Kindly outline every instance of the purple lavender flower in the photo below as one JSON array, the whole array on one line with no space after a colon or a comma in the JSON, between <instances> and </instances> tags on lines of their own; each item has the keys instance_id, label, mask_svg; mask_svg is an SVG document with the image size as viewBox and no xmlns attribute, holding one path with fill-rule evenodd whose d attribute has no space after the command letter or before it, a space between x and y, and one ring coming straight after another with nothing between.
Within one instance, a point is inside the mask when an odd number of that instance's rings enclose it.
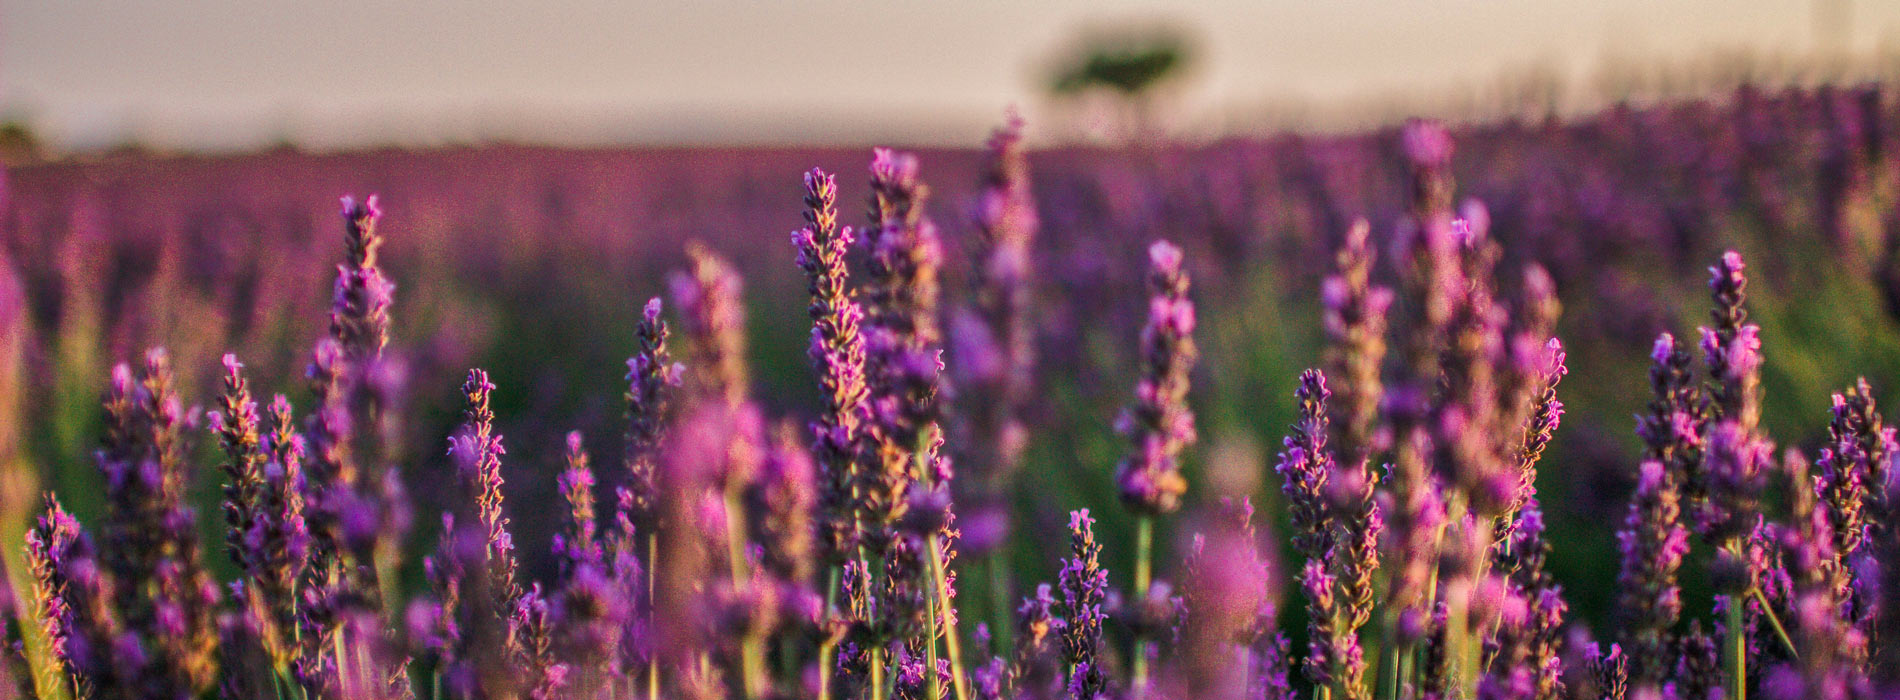
<instances>
[{"instance_id":1,"label":"purple lavender flower","mask_svg":"<svg viewBox=\"0 0 1900 700\"><path fill-rule=\"evenodd\" d=\"M1668 672L1670 634L1682 610L1676 575L1689 548L1686 530L1679 524L1680 506L1666 465L1648 460L1641 465L1638 484L1622 527L1616 532L1622 559L1618 580L1617 610L1621 625L1623 645L1630 649L1633 662L1631 677L1639 684L1660 683Z\"/></svg>"},{"instance_id":2,"label":"purple lavender flower","mask_svg":"<svg viewBox=\"0 0 1900 700\"><path fill-rule=\"evenodd\" d=\"M1505 349L1504 334L1508 314L1490 289L1490 268L1496 244L1485 237L1481 226L1466 218L1451 223L1466 259L1461 264L1462 282L1451 295L1454 301L1447 324L1446 351L1441 355L1442 396L1432 417L1436 469L1473 512L1489 517L1505 514L1519 493L1522 476L1514 469L1517 456L1520 444L1506 436L1523 429L1523 423L1512 424L1510 407L1501 403L1499 368Z\"/></svg>"},{"instance_id":3,"label":"purple lavender flower","mask_svg":"<svg viewBox=\"0 0 1900 700\"><path fill-rule=\"evenodd\" d=\"M1761 509L1761 499L1771 461L1771 445L1748 431L1740 421L1724 420L1709 427L1707 439L1707 466L1708 498L1697 516L1697 532L1711 543L1730 543L1746 535Z\"/></svg>"},{"instance_id":4,"label":"purple lavender flower","mask_svg":"<svg viewBox=\"0 0 1900 700\"><path fill-rule=\"evenodd\" d=\"M1186 402L1190 373L1198 354L1192 335L1195 328L1195 309L1188 297L1189 277L1182 267L1181 249L1166 241L1158 241L1149 248L1150 266L1148 280L1151 295L1148 320L1141 334L1141 375L1135 390L1136 399L1118 418L1116 428L1133 442L1133 448L1118 467L1117 479L1123 504L1139 514L1160 515L1176 511L1187 486L1177 464L1181 451L1196 440L1193 414Z\"/></svg>"},{"instance_id":5,"label":"purple lavender flower","mask_svg":"<svg viewBox=\"0 0 1900 700\"><path fill-rule=\"evenodd\" d=\"M1262 700L1294 700L1298 697L1289 680L1289 665L1287 660L1290 654L1290 642L1284 634L1276 631L1263 634L1249 650L1249 677L1251 681L1248 696Z\"/></svg>"},{"instance_id":6,"label":"purple lavender flower","mask_svg":"<svg viewBox=\"0 0 1900 700\"><path fill-rule=\"evenodd\" d=\"M1680 493L1683 507L1693 513L1706 499L1706 477L1702 472L1703 435L1705 431L1702 395L1691 374L1691 356L1669 333L1663 333L1657 339L1652 351L1652 363L1649 373L1652 396L1645 413L1638 416L1637 432L1645 444L1645 459L1665 464L1669 472L1669 480Z\"/></svg>"},{"instance_id":7,"label":"purple lavender flower","mask_svg":"<svg viewBox=\"0 0 1900 700\"><path fill-rule=\"evenodd\" d=\"M847 254L856 237L852 229L837 224L835 177L816 168L805 175L807 226L791 235L798 252L798 265L808 274L810 299L809 312L813 325L808 354L820 384L823 407L812 426L813 450L822 471L821 512L826 561L836 564L856 545L856 519L850 490L858 479L860 434L867 396L864 341L859 331L864 315L848 287Z\"/></svg>"},{"instance_id":8,"label":"purple lavender flower","mask_svg":"<svg viewBox=\"0 0 1900 700\"><path fill-rule=\"evenodd\" d=\"M1217 506L1214 521L1206 531L1198 533L1191 553L1194 563L1186 579L1183 603L1187 617L1178 633L1182 635L1185 655L1197 654L1197 650L1232 651L1234 645L1248 646L1275 631L1278 592L1270 556L1262 551L1254 523L1254 507L1249 499L1222 499ZM1189 670L1188 676L1217 672L1238 655L1214 653L1207 659L1187 661L1191 664L1212 664L1216 666ZM1356 638L1333 650L1347 658L1358 654ZM1195 681L1213 691L1211 684L1224 683L1208 676ZM1221 685L1221 693L1238 690L1231 686Z\"/></svg>"},{"instance_id":9,"label":"purple lavender flower","mask_svg":"<svg viewBox=\"0 0 1900 700\"><path fill-rule=\"evenodd\" d=\"M124 617L126 628L151 664L137 671L138 684L161 695L189 694L209 687L214 680L216 634L213 611L219 592L201 563L194 514L184 503L186 479L182 439L185 420L166 351L153 348L136 374L122 364L115 368L112 385L106 394L107 436L96 458L107 480L104 561L107 575L118 581L148 583L115 587L113 605Z\"/></svg>"},{"instance_id":10,"label":"purple lavender flower","mask_svg":"<svg viewBox=\"0 0 1900 700\"><path fill-rule=\"evenodd\" d=\"M269 407L263 439L259 447L261 462L255 512L250 526L242 535L243 549L251 554L247 556L249 581L248 593L269 615L256 623L257 633L278 667L288 667L299 653L291 644L297 627L297 586L307 573L310 539L305 519L302 470L303 448L289 402L283 395L276 395Z\"/></svg>"},{"instance_id":11,"label":"purple lavender flower","mask_svg":"<svg viewBox=\"0 0 1900 700\"><path fill-rule=\"evenodd\" d=\"M1483 676L1476 684L1476 697L1488 700L1533 700L1538 693L1539 660L1533 656L1534 639L1532 601L1526 599L1522 588L1500 577L1490 576L1480 583L1474 593L1471 608L1474 628L1492 630L1487 650L1490 657Z\"/></svg>"},{"instance_id":12,"label":"purple lavender flower","mask_svg":"<svg viewBox=\"0 0 1900 700\"><path fill-rule=\"evenodd\" d=\"M346 251L334 286L328 334L317 342L306 375L312 391L312 407L305 424L305 517L311 540L310 563L304 580L300 627L309 627L301 665L311 686L342 683L353 679L334 677L336 661L317 658L334 647L323 643L339 632L337 626L363 614L378 615L382 604L377 559L391 553L404 505L387 499L395 496L396 472L377 463L384 455L362 453L364 447L393 443L384 411L393 397L394 367L382 358L388 340L389 310L394 287L378 267L378 253L383 241L376 228L382 214L374 196L361 203L346 197L342 204ZM366 645L384 645L381 639L359 641Z\"/></svg>"},{"instance_id":13,"label":"purple lavender flower","mask_svg":"<svg viewBox=\"0 0 1900 700\"><path fill-rule=\"evenodd\" d=\"M946 394L941 349L939 268L943 253L936 227L922 212L928 189L918 180L916 156L877 148L872 165L870 223L863 240L869 254L865 287L868 327L865 340L867 381L870 389L870 447L860 456L870 462L861 472L861 516L874 525L868 535L880 539L902 516L909 480L931 486L948 481L949 461L941 454L942 432L938 427Z\"/></svg>"},{"instance_id":14,"label":"purple lavender flower","mask_svg":"<svg viewBox=\"0 0 1900 700\"><path fill-rule=\"evenodd\" d=\"M1294 532L1293 539L1295 547L1324 570L1335 538L1327 502L1328 479L1336 468L1332 454L1326 443L1328 432L1327 400L1332 395L1320 370L1309 369L1302 372L1296 394L1299 407L1299 418L1284 441L1285 448L1275 469L1284 479L1282 490L1286 498Z\"/></svg>"},{"instance_id":15,"label":"purple lavender flower","mask_svg":"<svg viewBox=\"0 0 1900 700\"><path fill-rule=\"evenodd\" d=\"M1768 695L1779 698L1850 698L1850 684L1861 675L1859 671L1866 653L1866 639L1842 613L1849 604L1837 579L1846 577L1832 548L1835 541L1827 512L1815 507L1815 498L1805 492L1810 481L1803 461L1792 459L1787 474L1797 488L1790 504L1791 527L1777 528L1777 544L1791 576L1792 590L1781 599L1789 616L1789 631L1799 651L1798 659L1768 673L1762 686Z\"/></svg>"},{"instance_id":16,"label":"purple lavender flower","mask_svg":"<svg viewBox=\"0 0 1900 700\"><path fill-rule=\"evenodd\" d=\"M517 580L513 541L508 529L509 521L503 509L503 482L500 457L505 453L501 436L494 432L494 415L490 405L490 395L494 388L484 370L472 369L462 386L465 401L462 426L449 441L449 454L471 510L468 526L478 528L484 541L485 590L493 597L492 610L511 611L522 592Z\"/></svg>"},{"instance_id":17,"label":"purple lavender flower","mask_svg":"<svg viewBox=\"0 0 1900 700\"><path fill-rule=\"evenodd\" d=\"M779 581L798 586L810 586L817 567L813 541L815 530L810 516L817 501L814 467L810 454L788 427L777 432L762 462L758 478L749 484L745 498L747 514L746 521L751 530L749 540L762 546L761 567Z\"/></svg>"},{"instance_id":18,"label":"purple lavender flower","mask_svg":"<svg viewBox=\"0 0 1900 700\"><path fill-rule=\"evenodd\" d=\"M1340 534L1330 555L1338 588L1338 618L1334 626L1335 639L1331 644L1340 661L1339 680L1351 698L1361 699L1368 690L1363 683L1365 660L1358 650L1357 636L1360 629L1370 621L1375 603L1375 575L1379 567L1379 543L1384 530L1384 519L1368 474L1362 465L1359 470L1337 469L1328 482L1333 516L1339 527Z\"/></svg>"},{"instance_id":19,"label":"purple lavender flower","mask_svg":"<svg viewBox=\"0 0 1900 700\"><path fill-rule=\"evenodd\" d=\"M1515 472L1518 476L1515 496L1506 516L1513 515L1535 496L1536 466L1559 425L1564 411L1564 404L1557 397L1557 386L1568 372L1564 348L1558 339L1551 338L1532 359L1520 360L1520 364L1531 366L1537 379L1528 415L1524 423L1522 444L1516 451Z\"/></svg>"},{"instance_id":20,"label":"purple lavender flower","mask_svg":"<svg viewBox=\"0 0 1900 700\"><path fill-rule=\"evenodd\" d=\"M872 325L890 330L907 345L918 347L936 347L940 342L938 270L943 254L936 227L923 212L929 189L918 179L919 163L914 154L874 148L871 183L872 193L868 216L871 225L862 232L869 257L865 290L868 299L867 312Z\"/></svg>"},{"instance_id":21,"label":"purple lavender flower","mask_svg":"<svg viewBox=\"0 0 1900 700\"><path fill-rule=\"evenodd\" d=\"M757 412L747 405L735 410L722 401L699 401L685 413L670 431L659 476L659 493L670 495L660 501L664 526L658 533L658 561L664 564L649 571L654 580L652 604L655 661L670 674L688 670L698 653L712 651L709 624L716 616L707 590L717 563L730 567L725 502L720 496L732 473L752 470L755 465L734 466L736 460L757 460L761 428ZM690 686L696 680L682 677L681 682Z\"/></svg>"},{"instance_id":22,"label":"purple lavender flower","mask_svg":"<svg viewBox=\"0 0 1900 700\"><path fill-rule=\"evenodd\" d=\"M1394 482L1391 508L1381 506L1381 511L1393 513L1392 535L1384 540L1386 560L1394 563L1387 594L1388 630L1402 645L1416 643L1425 629L1430 602L1427 592L1436 564L1437 544L1447 520L1442 492L1424 460L1429 439L1422 430L1412 430L1389 471Z\"/></svg>"},{"instance_id":23,"label":"purple lavender flower","mask_svg":"<svg viewBox=\"0 0 1900 700\"><path fill-rule=\"evenodd\" d=\"M436 600L442 609L430 636L442 639L443 686L452 693L481 696L518 693L522 686L526 656L521 621L516 618L522 595L509 596L494 589L501 581L492 573L500 567L493 559L497 550L478 516L458 520L453 514L443 514L443 529L436 556L426 562ZM466 468L473 456L462 450L455 460ZM469 503L459 509L470 513ZM340 626L338 634L348 634Z\"/></svg>"},{"instance_id":24,"label":"purple lavender flower","mask_svg":"<svg viewBox=\"0 0 1900 700\"><path fill-rule=\"evenodd\" d=\"M617 677L633 677L638 669L627 669L615 674L613 664L630 611L628 602L615 592L613 583L600 568L591 565L578 568L558 592L554 600L552 611L556 657L565 661L569 671L567 679L571 697L581 700L597 700L614 697L613 684Z\"/></svg>"},{"instance_id":25,"label":"purple lavender flower","mask_svg":"<svg viewBox=\"0 0 1900 700\"><path fill-rule=\"evenodd\" d=\"M1711 313L1713 327L1702 329L1702 348L1711 383L1710 391L1713 418L1737 421L1751 431L1758 420L1759 404L1757 371L1761 363L1759 331L1755 325L1746 323L1747 313L1743 305L1747 280L1743 272L1745 267L1738 253L1730 251L1723 255L1718 264L1709 268L1711 276L1710 286L1714 307Z\"/></svg>"},{"instance_id":26,"label":"purple lavender flower","mask_svg":"<svg viewBox=\"0 0 1900 700\"><path fill-rule=\"evenodd\" d=\"M349 196L342 199L346 249L345 261L339 268L330 320L330 337L336 340L349 360L355 362L379 356L388 340L389 317L388 311L394 286L383 274L378 266L377 254L384 240L375 229L382 215L376 196L372 195L360 203Z\"/></svg>"},{"instance_id":27,"label":"purple lavender flower","mask_svg":"<svg viewBox=\"0 0 1900 700\"><path fill-rule=\"evenodd\" d=\"M1022 119L1012 113L1006 125L991 133L976 214L979 251L974 269L975 307L953 319L952 350L960 396L964 402L965 432L960 441L977 471L964 481L964 492L975 497L978 513L996 524L985 529L989 536L965 541L980 551L988 551L1000 545L1007 528L1008 509L1002 498L1013 481L1027 443L1027 428L1021 419L1034 383L1033 268L1032 246L1040 223L1029 184L1027 159L1022 144Z\"/></svg>"},{"instance_id":28,"label":"purple lavender flower","mask_svg":"<svg viewBox=\"0 0 1900 700\"><path fill-rule=\"evenodd\" d=\"M1524 665L1529 669L1534 698L1556 698L1563 689L1564 662L1559 652L1562 632L1569 609L1563 597L1563 589L1545 567L1551 553L1550 543L1544 538L1545 526L1540 503L1533 497L1522 508L1509 532L1511 539L1497 543L1494 568L1505 575L1514 594L1524 601L1525 617L1518 642L1524 646Z\"/></svg>"},{"instance_id":29,"label":"purple lavender flower","mask_svg":"<svg viewBox=\"0 0 1900 700\"><path fill-rule=\"evenodd\" d=\"M749 377L746 361L745 311L742 296L742 279L729 262L702 243L690 241L685 248L690 264L688 271L675 273L670 280L670 290L682 319L693 364L701 369L692 374L695 397L724 401L733 408L744 402L749 393Z\"/></svg>"},{"instance_id":30,"label":"purple lavender flower","mask_svg":"<svg viewBox=\"0 0 1900 700\"><path fill-rule=\"evenodd\" d=\"M114 586L106 570L101 567L92 540L73 517L49 493L44 512L27 538L27 554L35 584L41 623L50 652L70 681L74 697L111 697L136 681L142 665L126 662L114 663L110 649L127 634L113 604Z\"/></svg>"},{"instance_id":31,"label":"purple lavender flower","mask_svg":"<svg viewBox=\"0 0 1900 700\"><path fill-rule=\"evenodd\" d=\"M1032 596L1025 597L1016 611L1016 644L1015 655L1010 664L1009 679L1011 688L1020 696L1053 700L1059 695L1056 686L1062 681L1063 653L1053 639L1066 633L1066 623L1052 615L1056 605L1050 584L1040 583Z\"/></svg>"},{"instance_id":32,"label":"purple lavender flower","mask_svg":"<svg viewBox=\"0 0 1900 700\"><path fill-rule=\"evenodd\" d=\"M553 546L560 568L560 579L567 580L585 568L599 569L604 563L604 555L597 531L596 512L594 493L595 479L580 431L571 431L566 438L566 469L556 478L559 488L568 507L559 532L555 535Z\"/></svg>"},{"instance_id":33,"label":"purple lavender flower","mask_svg":"<svg viewBox=\"0 0 1900 700\"><path fill-rule=\"evenodd\" d=\"M233 354L225 354L222 359L224 371L220 410L213 414L213 424L226 458L223 468L226 476L224 510L227 529L226 538L227 550L240 569L251 570L257 555L245 548L243 539L257 520L263 486L261 438L259 434L260 417L239 363Z\"/></svg>"},{"instance_id":34,"label":"purple lavender flower","mask_svg":"<svg viewBox=\"0 0 1900 700\"><path fill-rule=\"evenodd\" d=\"M1674 675L1678 696L1685 699L1712 698L1720 692L1722 671L1716 641L1707 634L1698 620L1692 620L1686 633L1679 636L1677 642L1677 658Z\"/></svg>"},{"instance_id":35,"label":"purple lavender flower","mask_svg":"<svg viewBox=\"0 0 1900 700\"><path fill-rule=\"evenodd\" d=\"M1102 666L1106 658L1103 636L1104 606L1108 591L1108 573L1098 561L1102 546L1094 539L1094 521L1086 508L1070 514L1071 557L1064 560L1057 583L1062 593L1066 623L1061 634L1064 657L1073 669L1071 686L1075 700L1094 700L1108 693L1108 678Z\"/></svg>"},{"instance_id":36,"label":"purple lavender flower","mask_svg":"<svg viewBox=\"0 0 1900 700\"><path fill-rule=\"evenodd\" d=\"M662 301L656 296L646 303L641 320L636 328L637 352L628 362L626 403L628 421L625 433L624 465L626 469L626 488L632 498L630 515L633 523L647 529L653 529L655 513L657 452L664 438L671 400L684 375L682 366L671 361L667 348L668 328L661 316Z\"/></svg>"},{"instance_id":37,"label":"purple lavender flower","mask_svg":"<svg viewBox=\"0 0 1900 700\"><path fill-rule=\"evenodd\" d=\"M1880 519L1867 517L1868 510L1881 511L1878 501L1885 489L1869 489L1868 483L1883 483L1887 476L1885 464L1893 453L1893 429L1885 426L1876 408L1870 387L1865 379L1859 379L1854 387L1833 395L1832 419L1829 424L1829 441L1818 460L1817 495L1822 499L1834 539L1832 550L1835 560L1830 566L1850 575L1856 562L1862 560L1869 532L1876 529L1885 532L1888 528L1873 525ZM1851 619L1863 619L1869 603L1854 588L1852 575L1839 576L1836 595L1847 603L1845 614Z\"/></svg>"},{"instance_id":38,"label":"purple lavender flower","mask_svg":"<svg viewBox=\"0 0 1900 700\"><path fill-rule=\"evenodd\" d=\"M1387 314L1394 297L1390 289L1370 284L1375 253L1369 243L1370 225L1362 219L1354 222L1336 256L1336 272L1322 281L1321 296L1324 306L1322 320L1327 339L1327 371L1342 381L1335 389L1338 420L1334 422L1336 449L1346 463L1364 462L1375 449L1375 432L1384 388L1380 375L1386 352Z\"/></svg>"},{"instance_id":39,"label":"purple lavender flower","mask_svg":"<svg viewBox=\"0 0 1900 700\"><path fill-rule=\"evenodd\" d=\"M1294 424L1278 466L1292 522L1294 546L1308 559L1299 578L1308 607L1309 651L1302 664L1308 679L1317 686L1338 686L1355 699L1365 691L1359 679L1365 667L1362 659L1354 662L1357 628L1370 617L1371 570L1376 567L1377 528L1370 482L1363 473L1343 473L1328 447L1327 384L1320 370L1304 370L1296 394L1300 407L1300 420ZM1346 482L1337 493L1330 479L1336 475ZM1341 527L1340 515L1350 518L1352 527ZM1352 577L1350 581L1338 580L1342 574ZM1335 498L1343 508L1333 508Z\"/></svg>"},{"instance_id":40,"label":"purple lavender flower","mask_svg":"<svg viewBox=\"0 0 1900 700\"><path fill-rule=\"evenodd\" d=\"M646 675L649 682L658 682L649 674L656 669L652 666L655 622L652 602L657 580L642 562L643 555L651 561L658 558L656 550L642 555L642 545L650 543L657 550L658 535L648 538L634 531L625 502L630 498L624 488L618 492L622 504L616 508L615 524L606 534L606 567L603 573L607 581L607 596L622 603L617 618L610 616L601 621L602 625L614 623L611 670L630 679ZM571 581L564 593L574 590L581 584ZM584 573L578 571L577 580Z\"/></svg>"},{"instance_id":41,"label":"purple lavender flower","mask_svg":"<svg viewBox=\"0 0 1900 700\"><path fill-rule=\"evenodd\" d=\"M1611 644L1607 650L1600 651L1593 644L1586 650L1584 670L1594 677L1595 686L1606 700L1621 700L1629 695L1628 656L1618 644Z\"/></svg>"},{"instance_id":42,"label":"purple lavender flower","mask_svg":"<svg viewBox=\"0 0 1900 700\"><path fill-rule=\"evenodd\" d=\"M535 584L526 590L516 601L508 622L510 636L517 640L518 657L512 661L518 664L527 690L526 696L531 700L553 700L566 697L568 667L556 659L555 650L554 621L548 602L542 593L539 585Z\"/></svg>"}]
</instances>

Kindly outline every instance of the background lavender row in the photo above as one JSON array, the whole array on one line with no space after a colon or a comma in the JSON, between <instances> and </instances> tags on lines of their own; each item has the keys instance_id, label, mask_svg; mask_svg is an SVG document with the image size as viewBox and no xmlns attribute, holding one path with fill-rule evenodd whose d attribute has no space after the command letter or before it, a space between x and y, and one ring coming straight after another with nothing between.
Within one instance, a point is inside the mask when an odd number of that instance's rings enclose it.
<instances>
[{"instance_id":1,"label":"background lavender row","mask_svg":"<svg viewBox=\"0 0 1900 700\"><path fill-rule=\"evenodd\" d=\"M696 236L732 259L746 279L756 392L774 410L808 414L819 404L806 369L805 285L784 234L797 226L798 175L814 165L839 173L844 221L862 219L865 149L575 151L492 146L450 151L192 158L124 158L23 167L8 171L3 242L22 275L33 332L26 348L37 423L20 428L33 461L83 518L99 512L89 463L104 369L154 343L169 347L188 396L209 404L226 348L245 358L260 393L287 391L302 404L300 373L338 259L330 192L379 191L387 209L385 263L399 287L401 326L391 344L413 360L412 461L441 461L435 438L452 430L462 369L480 364L507 378L492 400L510 447L509 498L553 503L566 430L578 426L609 455L621 406L599 387L618 384L644 298L663 292L665 271L682 266L681 241ZM1634 396L1643 396L1644 349L1658 330L1694 324L1703 300L1698 272L1722 248L1740 248L1761 273L1751 306L1776 354L1765 369L1765 426L1782 439L1816 442L1829 391L1851 383L1850 368L1869 368L1875 388L1893 386L1900 357L1893 255L1900 238L1894 95L1854 89L1730 95L1718 101L1620 109L1570 124L1506 124L1460 129L1453 169L1461 193L1484 200L1508 261L1540 260L1550 268L1567 310L1562 327L1575 380L1564 385L1569 414L1543 471L1552 536L1567 552L1550 563L1582 615L1600 620L1611 592L1596 575L1613 561L1606 519L1635 482ZM1060 533L1068 508L1113 501L1112 468L1125 446L1109 427L1135 375L1144 246L1157 237L1181 243L1197 286L1203 356L1195 401L1204 446L1187 457L1208 491L1258 491L1264 451L1293 418L1289 377L1318 361L1318 279L1355 216L1373 222L1373 245L1382 247L1408 196L1395 132L1237 142L1146 151L1057 150L1030 156L1042 232L1036 242L1041 375L1022 490L1049 496L1018 504L1021 526ZM973 206L982 154L972 150L919 152L945 242L950 298L960 304L974 246ZM520 538L541 542L553 527L554 508L515 514ZM1119 509L1098 507L1100 537L1123 541L1131 524ZM1033 540L1017 539L1016 560L1039 569L1060 553ZM17 493L4 506L14 529L32 502ZM446 463L410 470L417 480L448 474ZM529 570L548 570L543 550L527 548ZM196 484L209 505L212 478Z\"/></svg>"}]
</instances>

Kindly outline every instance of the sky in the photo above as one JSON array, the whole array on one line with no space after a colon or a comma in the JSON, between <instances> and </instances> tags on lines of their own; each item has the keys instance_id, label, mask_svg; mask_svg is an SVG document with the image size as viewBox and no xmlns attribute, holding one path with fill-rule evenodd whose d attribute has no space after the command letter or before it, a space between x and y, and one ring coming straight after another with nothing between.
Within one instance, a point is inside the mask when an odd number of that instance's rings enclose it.
<instances>
[{"instance_id":1,"label":"sky","mask_svg":"<svg viewBox=\"0 0 1900 700\"><path fill-rule=\"evenodd\" d=\"M1199 38L1200 57L1181 87L1183 112L1210 129L1232 129L1278 104L1343 105L1387 95L1424 96L1535 67L1583 77L1609 62L1679 61L1734 48L1799 55L1826 44L1859 52L1900 45L1900 3L1887 0L1209 0L1170 2L1123 0L997 0L845 2L841 0L327 0L0 0L0 117L23 118L55 147L81 149L137 141L167 148L241 149L287 140L318 148L469 141L501 137L556 143L976 142L1010 105L1024 110L1033 125L1050 104L1043 95L1048 67L1085 27L1164 21Z\"/></svg>"}]
</instances>

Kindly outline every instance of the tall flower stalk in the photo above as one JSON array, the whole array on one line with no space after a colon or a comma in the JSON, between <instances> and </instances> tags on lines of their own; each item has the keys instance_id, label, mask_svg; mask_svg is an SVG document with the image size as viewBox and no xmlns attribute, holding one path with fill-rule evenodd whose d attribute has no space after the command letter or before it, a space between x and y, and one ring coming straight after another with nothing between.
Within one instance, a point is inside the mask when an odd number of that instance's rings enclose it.
<instances>
[{"instance_id":1,"label":"tall flower stalk","mask_svg":"<svg viewBox=\"0 0 1900 700\"><path fill-rule=\"evenodd\" d=\"M668 348L669 330L662 316L663 303L657 296L646 303L635 329L636 353L627 361L626 422L623 453L624 484L618 488L614 537L623 544L614 551L615 571L645 574L635 585L647 603L644 621L631 612L627 622L642 622L649 631L656 622L652 617L660 545L661 515L658 467L672 402L683 380L683 367L672 361ZM644 672L648 700L657 700L660 686L659 665L649 649ZM645 639L629 630L623 634L622 648L635 648Z\"/></svg>"},{"instance_id":2,"label":"tall flower stalk","mask_svg":"<svg viewBox=\"0 0 1900 700\"><path fill-rule=\"evenodd\" d=\"M856 502L861 473L860 454L867 395L864 342L860 329L864 315L850 287L847 257L856 232L838 224L835 177L816 168L805 175L805 227L791 234L799 266L807 274L812 328L808 356L821 388L822 409L810 426L812 450L820 469L819 521L823 559L829 572L825 590L827 616L838 617L843 613L838 607L844 565L851 561L866 565L861 548L863 521ZM832 657L836 641L829 638L819 654L820 696L829 699L833 670Z\"/></svg>"},{"instance_id":3,"label":"tall flower stalk","mask_svg":"<svg viewBox=\"0 0 1900 700\"><path fill-rule=\"evenodd\" d=\"M1030 435L1022 417L1033 389L1035 361L1033 247L1040 222L1029 183L1028 160L1023 141L1023 120L1012 113L1005 124L991 133L975 211L977 252L972 262L972 305L952 319L951 360L957 381L963 430L958 434L966 475L957 494L966 500L963 546L978 555L988 578L993 629L1009 629L1012 587L1004 553L1010 530L1010 495ZM997 640L1007 646L1009 635L997 635Z\"/></svg>"},{"instance_id":4,"label":"tall flower stalk","mask_svg":"<svg viewBox=\"0 0 1900 700\"><path fill-rule=\"evenodd\" d=\"M689 270L673 275L671 289L682 318L692 362L699 368L690 377L693 389L688 401L694 412L724 412L731 425L725 433L727 454L713 473L725 543L726 583L735 594L752 592L757 587L747 541L748 526L743 497L755 478L763 450L763 436L756 409L750 402L749 370L745 360L747 342L741 277L731 263L701 243L688 243ZM740 676L746 698L761 697L766 683L761 633L749 626L740 646Z\"/></svg>"},{"instance_id":5,"label":"tall flower stalk","mask_svg":"<svg viewBox=\"0 0 1900 700\"><path fill-rule=\"evenodd\" d=\"M1194 416L1187 402L1190 374L1199 352L1193 338L1196 323L1195 308L1189 297L1190 278L1184 269L1182 251L1169 241L1157 241L1149 246L1147 283L1150 294L1147 319L1140 336L1140 374L1135 390L1135 400L1118 417L1115 428L1132 442L1131 449L1118 466L1116 476L1121 502L1136 516L1137 538L1132 590L1145 596L1153 584L1153 519L1177 511L1187 487L1178 464L1182 451L1196 440ZM1147 641L1137 638L1132 660L1134 692L1145 693L1148 679Z\"/></svg>"},{"instance_id":6,"label":"tall flower stalk","mask_svg":"<svg viewBox=\"0 0 1900 700\"><path fill-rule=\"evenodd\" d=\"M940 278L943 250L936 225L923 212L929 189L918 178L918 160L911 154L877 148L873 154L869 222L862 239L868 254L865 286L867 328L865 373L869 388L870 420L860 456L860 511L869 545L883 553L887 567L916 555L923 568L925 628L923 636L907 643L922 652L924 684L934 698L942 681L936 669L939 640L949 656L950 678L958 700L969 698L954 603L954 581L948 568L949 550L957 538L954 513L947 508L952 466L942 451L944 435L941 423L948 395L943 377ZM898 529L912 499L940 499L946 508L935 529L913 534L922 541L906 542L907 535ZM897 592L904 588L899 576L887 575L887 587ZM874 646L871 651L875 666L884 652Z\"/></svg>"}]
</instances>

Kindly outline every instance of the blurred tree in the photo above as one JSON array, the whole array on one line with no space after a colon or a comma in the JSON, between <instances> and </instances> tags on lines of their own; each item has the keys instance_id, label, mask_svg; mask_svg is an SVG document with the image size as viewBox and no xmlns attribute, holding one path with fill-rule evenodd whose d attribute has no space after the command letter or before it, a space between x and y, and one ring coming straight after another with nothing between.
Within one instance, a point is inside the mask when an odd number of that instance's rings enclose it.
<instances>
[{"instance_id":1,"label":"blurred tree","mask_svg":"<svg viewBox=\"0 0 1900 700\"><path fill-rule=\"evenodd\" d=\"M1167 26L1143 26L1087 35L1067 52L1067 57L1058 61L1049 83L1050 94L1059 100L1070 102L1085 102L1107 96L1110 109L1120 113L1126 135L1137 139L1157 134L1156 116L1159 88L1178 79L1191 64L1194 53L1193 43L1183 31Z\"/></svg>"},{"instance_id":2,"label":"blurred tree","mask_svg":"<svg viewBox=\"0 0 1900 700\"><path fill-rule=\"evenodd\" d=\"M44 157L44 149L38 137L25 122L18 120L8 120L0 123L0 166L10 166L38 161Z\"/></svg>"}]
</instances>

